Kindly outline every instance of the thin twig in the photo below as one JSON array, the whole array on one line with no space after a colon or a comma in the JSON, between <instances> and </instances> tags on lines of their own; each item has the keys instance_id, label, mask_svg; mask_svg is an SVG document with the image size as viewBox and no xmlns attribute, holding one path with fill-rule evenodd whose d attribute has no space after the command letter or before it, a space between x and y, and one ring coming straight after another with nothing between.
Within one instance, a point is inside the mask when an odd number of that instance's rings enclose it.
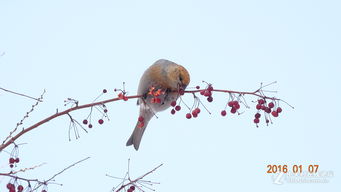
<instances>
[{"instance_id":1,"label":"thin twig","mask_svg":"<svg viewBox=\"0 0 341 192\"><path fill-rule=\"evenodd\" d=\"M58 113L56 113L44 119L29 127L25 129L24 129L14 136L10 138L7 142L1 145L0 146L0 151L1 151L11 144L16 140L26 133L48 122L53 119L57 118L57 117L65 115L73 111L91 107L98 105L102 105L103 104L112 102L116 101L121 100L121 99L117 97L115 98L88 104L80 105L73 107ZM128 99L131 99L143 97L141 95L137 95L135 96L127 96Z\"/></svg>"},{"instance_id":2,"label":"thin twig","mask_svg":"<svg viewBox=\"0 0 341 192\"><path fill-rule=\"evenodd\" d=\"M35 169L36 168L40 167L46 164L47 163L43 163L32 167L26 168L21 169L16 171L11 171L11 174L16 174L20 172L24 172Z\"/></svg>"},{"instance_id":3,"label":"thin twig","mask_svg":"<svg viewBox=\"0 0 341 192\"><path fill-rule=\"evenodd\" d=\"M10 133L2 143L3 145L11 136L12 138L12 134L17 131L18 127L23 124L23 123L25 120L26 119L29 117L30 113L32 113L34 110L36 106L39 106L37 105L41 102L46 91L44 90L40 97L39 98L40 101L36 101L36 103L32 105L30 110L26 112L26 113L22 119L16 124L16 126Z\"/></svg>"},{"instance_id":4,"label":"thin twig","mask_svg":"<svg viewBox=\"0 0 341 192\"><path fill-rule=\"evenodd\" d=\"M114 192L118 192L122 190L127 187L127 186L132 185L143 179L143 178L152 173L162 166L164 164L161 164L159 165L150 171L137 178L133 180L129 180L131 179L128 180L131 181L123 185Z\"/></svg>"},{"instance_id":5,"label":"thin twig","mask_svg":"<svg viewBox=\"0 0 341 192\"><path fill-rule=\"evenodd\" d=\"M28 98L35 100L39 102L43 102L42 101L40 98L36 98L29 96L28 95L16 92L10 90L0 87L0 89L6 92L7 92L17 95Z\"/></svg>"}]
</instances>

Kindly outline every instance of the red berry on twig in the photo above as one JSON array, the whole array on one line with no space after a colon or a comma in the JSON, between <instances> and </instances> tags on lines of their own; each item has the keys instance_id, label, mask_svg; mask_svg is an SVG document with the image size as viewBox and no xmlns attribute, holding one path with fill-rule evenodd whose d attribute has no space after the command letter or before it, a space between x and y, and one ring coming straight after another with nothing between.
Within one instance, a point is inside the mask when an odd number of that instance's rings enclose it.
<instances>
[{"instance_id":1,"label":"red berry on twig","mask_svg":"<svg viewBox=\"0 0 341 192\"><path fill-rule=\"evenodd\" d=\"M175 109L172 109L171 112L172 116L173 115L176 113Z\"/></svg>"},{"instance_id":2,"label":"red berry on twig","mask_svg":"<svg viewBox=\"0 0 341 192\"><path fill-rule=\"evenodd\" d=\"M186 116L187 119L191 119L192 116L191 113L187 113Z\"/></svg>"},{"instance_id":3,"label":"red berry on twig","mask_svg":"<svg viewBox=\"0 0 341 192\"><path fill-rule=\"evenodd\" d=\"M264 105L265 101L264 99L260 99L259 98L258 103L262 105L263 103Z\"/></svg>"},{"instance_id":4,"label":"red berry on twig","mask_svg":"<svg viewBox=\"0 0 341 192\"><path fill-rule=\"evenodd\" d=\"M88 120L86 119L84 119L83 122L83 124L86 124L84 125L88 124Z\"/></svg>"},{"instance_id":5,"label":"red berry on twig","mask_svg":"<svg viewBox=\"0 0 341 192\"><path fill-rule=\"evenodd\" d=\"M222 110L221 113L222 116L226 116L227 112L226 114L226 110Z\"/></svg>"},{"instance_id":6,"label":"red berry on twig","mask_svg":"<svg viewBox=\"0 0 341 192\"><path fill-rule=\"evenodd\" d=\"M181 110L181 106L179 105L178 104L175 108L176 111L180 111Z\"/></svg>"},{"instance_id":7,"label":"red berry on twig","mask_svg":"<svg viewBox=\"0 0 341 192\"><path fill-rule=\"evenodd\" d=\"M276 111L278 112L276 113L281 113L282 112L282 108L280 107L278 107Z\"/></svg>"},{"instance_id":8,"label":"red berry on twig","mask_svg":"<svg viewBox=\"0 0 341 192\"><path fill-rule=\"evenodd\" d=\"M278 117L278 115L277 111L272 111L271 115L272 113L272 116L277 117Z\"/></svg>"},{"instance_id":9,"label":"red berry on twig","mask_svg":"<svg viewBox=\"0 0 341 192\"><path fill-rule=\"evenodd\" d=\"M98 122L99 124L103 124L104 122L104 120L103 119L99 119Z\"/></svg>"},{"instance_id":10,"label":"red berry on twig","mask_svg":"<svg viewBox=\"0 0 341 192\"><path fill-rule=\"evenodd\" d=\"M172 107L175 107L176 105L176 101L172 101L171 104Z\"/></svg>"},{"instance_id":11,"label":"red berry on twig","mask_svg":"<svg viewBox=\"0 0 341 192\"><path fill-rule=\"evenodd\" d=\"M19 192L23 191L24 187L21 185L20 184L17 188L18 192Z\"/></svg>"},{"instance_id":12,"label":"red berry on twig","mask_svg":"<svg viewBox=\"0 0 341 192\"><path fill-rule=\"evenodd\" d=\"M270 102L268 105L269 108L273 108L275 106L273 102Z\"/></svg>"},{"instance_id":13,"label":"red berry on twig","mask_svg":"<svg viewBox=\"0 0 341 192\"><path fill-rule=\"evenodd\" d=\"M15 163L15 159L11 157L9 160L10 165L11 164Z\"/></svg>"}]
</instances>

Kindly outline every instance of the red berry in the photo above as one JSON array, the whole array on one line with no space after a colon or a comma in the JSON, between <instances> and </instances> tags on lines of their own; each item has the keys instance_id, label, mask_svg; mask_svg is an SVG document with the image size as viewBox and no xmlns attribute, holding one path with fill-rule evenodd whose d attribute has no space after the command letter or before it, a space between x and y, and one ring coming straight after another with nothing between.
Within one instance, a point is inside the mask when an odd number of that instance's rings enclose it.
<instances>
[{"instance_id":1,"label":"red berry","mask_svg":"<svg viewBox=\"0 0 341 192\"><path fill-rule=\"evenodd\" d=\"M139 122L143 122L144 121L144 117L143 116L139 116L138 119Z\"/></svg>"},{"instance_id":2,"label":"red berry","mask_svg":"<svg viewBox=\"0 0 341 192\"><path fill-rule=\"evenodd\" d=\"M11 157L9 160L10 165L11 164L15 163L15 159Z\"/></svg>"},{"instance_id":3,"label":"red berry","mask_svg":"<svg viewBox=\"0 0 341 192\"><path fill-rule=\"evenodd\" d=\"M201 93L199 94L204 95L205 91L206 90L203 90L199 92Z\"/></svg>"},{"instance_id":4,"label":"red berry","mask_svg":"<svg viewBox=\"0 0 341 192\"><path fill-rule=\"evenodd\" d=\"M24 187L21 185L20 184L17 188L18 192L19 192L23 191Z\"/></svg>"},{"instance_id":5,"label":"red berry","mask_svg":"<svg viewBox=\"0 0 341 192\"><path fill-rule=\"evenodd\" d=\"M178 104L175 108L176 111L180 111L181 110L181 106L179 105Z\"/></svg>"},{"instance_id":6,"label":"red berry","mask_svg":"<svg viewBox=\"0 0 341 192\"><path fill-rule=\"evenodd\" d=\"M233 107L232 107L230 111L230 112L234 114L235 112L236 114L237 109Z\"/></svg>"},{"instance_id":7,"label":"red berry","mask_svg":"<svg viewBox=\"0 0 341 192\"><path fill-rule=\"evenodd\" d=\"M86 119L84 119L83 122L83 124L86 124L84 125L88 124L88 120Z\"/></svg>"},{"instance_id":8,"label":"red berry","mask_svg":"<svg viewBox=\"0 0 341 192\"><path fill-rule=\"evenodd\" d=\"M122 92L118 94L118 98L123 99L123 93Z\"/></svg>"},{"instance_id":9,"label":"red berry","mask_svg":"<svg viewBox=\"0 0 341 192\"><path fill-rule=\"evenodd\" d=\"M199 114L201 112L200 108L196 108L195 111Z\"/></svg>"},{"instance_id":10,"label":"red berry","mask_svg":"<svg viewBox=\"0 0 341 192\"><path fill-rule=\"evenodd\" d=\"M277 111L272 111L272 113L271 113L274 117L278 117L278 115Z\"/></svg>"},{"instance_id":11,"label":"red berry","mask_svg":"<svg viewBox=\"0 0 341 192\"><path fill-rule=\"evenodd\" d=\"M103 89L103 93L107 93L107 90L105 89Z\"/></svg>"},{"instance_id":12,"label":"red berry","mask_svg":"<svg viewBox=\"0 0 341 192\"><path fill-rule=\"evenodd\" d=\"M192 113L193 116L197 116L198 114L196 110L193 110Z\"/></svg>"},{"instance_id":13,"label":"red berry","mask_svg":"<svg viewBox=\"0 0 341 192\"><path fill-rule=\"evenodd\" d=\"M98 122L99 124L103 124L104 122L104 120L103 119L99 119Z\"/></svg>"},{"instance_id":14,"label":"red berry","mask_svg":"<svg viewBox=\"0 0 341 192\"><path fill-rule=\"evenodd\" d=\"M233 107L233 101L229 101L228 104L229 107Z\"/></svg>"},{"instance_id":15,"label":"red berry","mask_svg":"<svg viewBox=\"0 0 341 192\"><path fill-rule=\"evenodd\" d=\"M187 113L186 116L187 119L191 119L192 116L191 113Z\"/></svg>"},{"instance_id":16,"label":"red berry","mask_svg":"<svg viewBox=\"0 0 341 192\"><path fill-rule=\"evenodd\" d=\"M161 103L161 99L159 98L155 98L155 103Z\"/></svg>"},{"instance_id":17,"label":"red berry","mask_svg":"<svg viewBox=\"0 0 341 192\"><path fill-rule=\"evenodd\" d=\"M226 110L222 110L221 113L222 116L226 116L227 112L226 114Z\"/></svg>"},{"instance_id":18,"label":"red berry","mask_svg":"<svg viewBox=\"0 0 341 192\"><path fill-rule=\"evenodd\" d=\"M183 89L179 89L179 93L180 95L184 95L184 93L185 93Z\"/></svg>"},{"instance_id":19,"label":"red berry","mask_svg":"<svg viewBox=\"0 0 341 192\"><path fill-rule=\"evenodd\" d=\"M135 186L130 186L131 191L132 190L135 190Z\"/></svg>"},{"instance_id":20,"label":"red berry","mask_svg":"<svg viewBox=\"0 0 341 192\"><path fill-rule=\"evenodd\" d=\"M260 122L259 118L255 118L254 121L254 123L258 124Z\"/></svg>"},{"instance_id":21,"label":"red berry","mask_svg":"<svg viewBox=\"0 0 341 192\"><path fill-rule=\"evenodd\" d=\"M204 92L204 96L208 97L212 95L211 91L205 90Z\"/></svg>"},{"instance_id":22,"label":"red berry","mask_svg":"<svg viewBox=\"0 0 341 192\"><path fill-rule=\"evenodd\" d=\"M212 102L213 101L213 97L209 96L207 99L208 102Z\"/></svg>"},{"instance_id":23,"label":"red berry","mask_svg":"<svg viewBox=\"0 0 341 192\"><path fill-rule=\"evenodd\" d=\"M261 105L261 109L265 111L267 107L265 105Z\"/></svg>"},{"instance_id":24,"label":"red berry","mask_svg":"<svg viewBox=\"0 0 341 192\"><path fill-rule=\"evenodd\" d=\"M172 116L173 115L174 115L176 111L173 109L171 111Z\"/></svg>"},{"instance_id":25,"label":"red berry","mask_svg":"<svg viewBox=\"0 0 341 192\"><path fill-rule=\"evenodd\" d=\"M200 89L200 86L196 86L196 89Z\"/></svg>"},{"instance_id":26,"label":"red berry","mask_svg":"<svg viewBox=\"0 0 341 192\"><path fill-rule=\"evenodd\" d=\"M43 189L45 190L40 191L43 192L47 192L47 190Z\"/></svg>"},{"instance_id":27,"label":"red berry","mask_svg":"<svg viewBox=\"0 0 341 192\"><path fill-rule=\"evenodd\" d=\"M261 116L261 114L260 113L256 113L255 116L255 118L259 119Z\"/></svg>"},{"instance_id":28,"label":"red berry","mask_svg":"<svg viewBox=\"0 0 341 192\"><path fill-rule=\"evenodd\" d=\"M172 107L175 107L176 105L176 101L172 101L171 104Z\"/></svg>"},{"instance_id":29,"label":"red berry","mask_svg":"<svg viewBox=\"0 0 341 192\"><path fill-rule=\"evenodd\" d=\"M273 102L270 102L268 105L269 108L273 108L275 106Z\"/></svg>"},{"instance_id":30,"label":"red berry","mask_svg":"<svg viewBox=\"0 0 341 192\"><path fill-rule=\"evenodd\" d=\"M239 103L235 104L234 106L237 110L241 108L240 107Z\"/></svg>"},{"instance_id":31,"label":"red berry","mask_svg":"<svg viewBox=\"0 0 341 192\"><path fill-rule=\"evenodd\" d=\"M209 85L207 89L207 90L211 92L212 90L213 92L213 88L212 85Z\"/></svg>"},{"instance_id":32,"label":"red berry","mask_svg":"<svg viewBox=\"0 0 341 192\"><path fill-rule=\"evenodd\" d=\"M258 103L262 105L263 103L264 105L265 101L264 99L260 99L259 98Z\"/></svg>"},{"instance_id":33,"label":"red berry","mask_svg":"<svg viewBox=\"0 0 341 192\"><path fill-rule=\"evenodd\" d=\"M123 99L124 101L128 101L128 97L124 96Z\"/></svg>"},{"instance_id":34,"label":"red berry","mask_svg":"<svg viewBox=\"0 0 341 192\"><path fill-rule=\"evenodd\" d=\"M94 125L90 124L89 123L88 128L92 128L93 126Z\"/></svg>"},{"instance_id":35,"label":"red berry","mask_svg":"<svg viewBox=\"0 0 341 192\"><path fill-rule=\"evenodd\" d=\"M9 183L6 185L7 189L12 189L13 188L13 184Z\"/></svg>"},{"instance_id":36,"label":"red berry","mask_svg":"<svg viewBox=\"0 0 341 192\"><path fill-rule=\"evenodd\" d=\"M194 118L198 117L198 113L193 113L192 111L192 115Z\"/></svg>"},{"instance_id":37,"label":"red berry","mask_svg":"<svg viewBox=\"0 0 341 192\"><path fill-rule=\"evenodd\" d=\"M276 113L281 113L282 112L282 108L280 107L278 107L276 111L278 112Z\"/></svg>"},{"instance_id":38,"label":"red berry","mask_svg":"<svg viewBox=\"0 0 341 192\"><path fill-rule=\"evenodd\" d=\"M138 124L138 128L140 128L144 127L144 122L139 122Z\"/></svg>"},{"instance_id":39,"label":"red berry","mask_svg":"<svg viewBox=\"0 0 341 192\"><path fill-rule=\"evenodd\" d=\"M133 190L129 188L127 191L128 192L133 192Z\"/></svg>"},{"instance_id":40,"label":"red berry","mask_svg":"<svg viewBox=\"0 0 341 192\"><path fill-rule=\"evenodd\" d=\"M19 163L20 161L21 160L17 157L15 160L16 163Z\"/></svg>"},{"instance_id":41,"label":"red berry","mask_svg":"<svg viewBox=\"0 0 341 192\"><path fill-rule=\"evenodd\" d=\"M106 109L104 109L104 113L107 113L109 111Z\"/></svg>"},{"instance_id":42,"label":"red berry","mask_svg":"<svg viewBox=\"0 0 341 192\"><path fill-rule=\"evenodd\" d=\"M262 106L261 104L257 104L256 107L257 110L259 110L263 107Z\"/></svg>"},{"instance_id":43,"label":"red berry","mask_svg":"<svg viewBox=\"0 0 341 192\"><path fill-rule=\"evenodd\" d=\"M266 107L264 111L267 113L271 113L271 109L268 107Z\"/></svg>"}]
</instances>

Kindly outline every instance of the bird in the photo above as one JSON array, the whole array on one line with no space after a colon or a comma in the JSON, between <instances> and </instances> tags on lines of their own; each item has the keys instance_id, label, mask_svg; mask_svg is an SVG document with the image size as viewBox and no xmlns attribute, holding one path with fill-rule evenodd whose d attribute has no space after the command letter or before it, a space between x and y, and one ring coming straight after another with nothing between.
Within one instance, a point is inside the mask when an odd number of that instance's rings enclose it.
<instances>
[{"instance_id":1,"label":"bird","mask_svg":"<svg viewBox=\"0 0 341 192\"><path fill-rule=\"evenodd\" d=\"M163 111L167 109L171 106L171 102L176 101L179 96L179 90L185 90L190 82L190 76L187 70L182 66L171 61L164 59L159 59L146 70L141 77L139 83L138 87L137 94L142 96L138 99L137 104L140 106L138 122L137 122L133 132L125 145L128 146L133 145L136 151L138 150L141 142L142 137L149 122L156 113Z\"/></svg>"}]
</instances>

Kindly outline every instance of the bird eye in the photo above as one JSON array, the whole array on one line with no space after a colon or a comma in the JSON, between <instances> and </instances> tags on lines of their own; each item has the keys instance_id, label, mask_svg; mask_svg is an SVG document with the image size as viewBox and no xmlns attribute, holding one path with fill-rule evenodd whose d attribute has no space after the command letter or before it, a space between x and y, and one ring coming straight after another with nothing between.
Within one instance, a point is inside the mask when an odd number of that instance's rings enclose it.
<instances>
[{"instance_id":1,"label":"bird eye","mask_svg":"<svg viewBox=\"0 0 341 192\"><path fill-rule=\"evenodd\" d=\"M180 75L179 79L182 83L183 80L182 77Z\"/></svg>"}]
</instances>

